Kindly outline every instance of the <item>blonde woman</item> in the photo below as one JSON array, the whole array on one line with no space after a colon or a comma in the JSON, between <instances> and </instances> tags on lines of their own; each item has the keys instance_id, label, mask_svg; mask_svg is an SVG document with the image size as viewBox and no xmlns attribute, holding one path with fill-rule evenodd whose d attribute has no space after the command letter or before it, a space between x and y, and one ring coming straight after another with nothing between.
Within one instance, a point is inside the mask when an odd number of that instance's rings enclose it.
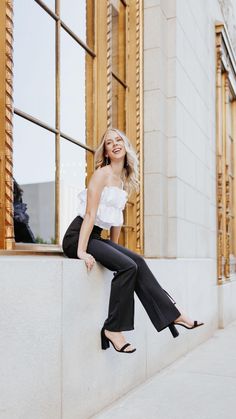
<instances>
[{"instance_id":1,"label":"blonde woman","mask_svg":"<svg viewBox=\"0 0 236 419\"><path fill-rule=\"evenodd\" d=\"M203 324L196 321L192 321L184 314L178 310L173 299L160 285L149 268L142 256L118 244L118 240L123 222L123 211L129 195L133 190L137 191L139 187L138 174L138 160L134 149L125 134L116 128L110 128L105 132L95 153L95 170L86 189L79 194L79 214L72 222L66 231L63 241L63 251L70 258L76 258L84 260L88 270L92 269L96 261L115 273L111 283L111 287L108 314L101 331L101 343L102 349L108 349L110 342L116 351L130 354L136 350L132 345L126 342L122 331L134 330L134 291L143 305L151 321L158 332L168 327L175 338L179 335L175 325L180 325L188 329L192 329ZM104 228L110 230L110 239L103 239L100 234Z\"/></svg>"}]
</instances>

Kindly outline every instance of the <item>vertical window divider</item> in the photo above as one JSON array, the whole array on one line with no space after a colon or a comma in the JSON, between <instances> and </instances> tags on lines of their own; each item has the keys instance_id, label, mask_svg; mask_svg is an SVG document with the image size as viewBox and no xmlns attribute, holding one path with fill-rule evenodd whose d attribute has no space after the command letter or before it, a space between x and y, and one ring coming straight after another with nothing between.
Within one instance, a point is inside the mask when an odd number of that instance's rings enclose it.
<instances>
[{"instance_id":1,"label":"vertical window divider","mask_svg":"<svg viewBox=\"0 0 236 419\"><path fill-rule=\"evenodd\" d=\"M55 180L55 238L56 244L59 244L60 238L60 130L60 70L60 46L61 22L59 18L55 23L56 36L55 37L55 69L56 75L55 79L56 87L55 85L56 103L56 113L55 118L56 128L57 132L55 136L55 163L56 167ZM60 17L60 0L55 0L56 14Z\"/></svg>"}]
</instances>

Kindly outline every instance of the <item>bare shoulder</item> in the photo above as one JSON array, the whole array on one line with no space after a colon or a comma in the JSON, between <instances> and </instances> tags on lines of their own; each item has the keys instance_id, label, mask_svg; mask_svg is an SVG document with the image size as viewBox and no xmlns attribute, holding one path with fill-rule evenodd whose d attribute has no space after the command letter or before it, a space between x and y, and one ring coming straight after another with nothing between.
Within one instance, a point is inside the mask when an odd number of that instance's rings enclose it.
<instances>
[{"instance_id":1,"label":"bare shoulder","mask_svg":"<svg viewBox=\"0 0 236 419\"><path fill-rule=\"evenodd\" d=\"M91 177L89 184L90 188L92 186L96 187L101 188L105 186L108 173L105 166L104 167L98 168L96 169Z\"/></svg>"}]
</instances>

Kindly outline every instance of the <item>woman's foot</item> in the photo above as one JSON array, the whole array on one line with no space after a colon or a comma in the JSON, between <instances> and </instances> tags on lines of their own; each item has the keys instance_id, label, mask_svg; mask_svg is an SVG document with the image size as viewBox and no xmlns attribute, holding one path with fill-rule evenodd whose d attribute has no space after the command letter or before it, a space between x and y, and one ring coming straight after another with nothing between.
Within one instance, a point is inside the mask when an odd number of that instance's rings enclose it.
<instances>
[{"instance_id":1,"label":"woman's foot","mask_svg":"<svg viewBox=\"0 0 236 419\"><path fill-rule=\"evenodd\" d=\"M104 333L106 337L110 339L113 343L117 350L120 350L126 343L125 339L122 333L120 332L114 332L104 329ZM131 352L129 351L136 349L130 344L123 350L126 352Z\"/></svg>"},{"instance_id":2,"label":"woman's foot","mask_svg":"<svg viewBox=\"0 0 236 419\"><path fill-rule=\"evenodd\" d=\"M183 311L180 316L174 321L174 325L175 324L181 323L189 327L190 328L195 326L196 328L196 321L191 320ZM201 322L197 322L199 325L204 323Z\"/></svg>"}]
</instances>

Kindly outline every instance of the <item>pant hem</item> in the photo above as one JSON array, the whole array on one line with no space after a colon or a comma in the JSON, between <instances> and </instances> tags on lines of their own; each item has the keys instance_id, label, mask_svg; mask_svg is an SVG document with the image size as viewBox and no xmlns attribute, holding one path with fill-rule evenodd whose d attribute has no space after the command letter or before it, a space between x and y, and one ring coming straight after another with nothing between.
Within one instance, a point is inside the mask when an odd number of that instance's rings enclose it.
<instances>
[{"instance_id":1,"label":"pant hem","mask_svg":"<svg viewBox=\"0 0 236 419\"><path fill-rule=\"evenodd\" d=\"M116 329L112 328L114 329L109 329L106 325L102 326L107 330L113 332L118 332L127 331L134 330L134 327L123 327L119 329Z\"/></svg>"}]
</instances>

